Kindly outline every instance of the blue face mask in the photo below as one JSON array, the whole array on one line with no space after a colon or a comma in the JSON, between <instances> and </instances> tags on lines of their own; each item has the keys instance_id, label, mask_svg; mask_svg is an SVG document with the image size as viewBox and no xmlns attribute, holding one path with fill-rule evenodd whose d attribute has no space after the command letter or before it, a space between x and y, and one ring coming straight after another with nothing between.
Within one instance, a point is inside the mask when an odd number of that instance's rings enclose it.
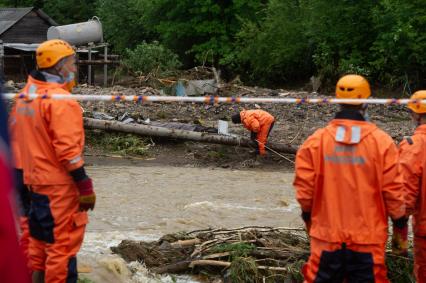
<instances>
[{"instance_id":1,"label":"blue face mask","mask_svg":"<svg viewBox=\"0 0 426 283\"><path fill-rule=\"evenodd\" d=\"M75 73L73 72L69 72L67 78L65 78L65 82L71 82L75 80Z\"/></svg>"}]
</instances>

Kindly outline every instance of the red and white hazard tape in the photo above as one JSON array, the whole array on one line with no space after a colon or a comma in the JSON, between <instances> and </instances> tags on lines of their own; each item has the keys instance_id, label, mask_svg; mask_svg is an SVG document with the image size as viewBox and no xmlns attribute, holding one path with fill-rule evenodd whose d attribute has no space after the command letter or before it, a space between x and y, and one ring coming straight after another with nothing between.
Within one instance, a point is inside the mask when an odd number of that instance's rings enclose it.
<instances>
[{"instance_id":1,"label":"red and white hazard tape","mask_svg":"<svg viewBox=\"0 0 426 283\"><path fill-rule=\"evenodd\" d=\"M353 103L395 105L404 105L411 102L415 104L426 104L426 100L398 99L347 99L325 98L260 98L238 97L228 97L210 96L192 97L170 96L149 96L137 95L133 96L117 95L88 95L74 94L72 95L56 94L49 95L45 94L22 94L6 93L2 95L7 99L23 99L25 100L40 99L68 100L89 101L131 102L141 103L152 102L179 102L194 103L217 104L221 103L234 104L245 103L243 104L255 103L262 104L266 103L289 104L330 104Z\"/></svg>"}]
</instances>

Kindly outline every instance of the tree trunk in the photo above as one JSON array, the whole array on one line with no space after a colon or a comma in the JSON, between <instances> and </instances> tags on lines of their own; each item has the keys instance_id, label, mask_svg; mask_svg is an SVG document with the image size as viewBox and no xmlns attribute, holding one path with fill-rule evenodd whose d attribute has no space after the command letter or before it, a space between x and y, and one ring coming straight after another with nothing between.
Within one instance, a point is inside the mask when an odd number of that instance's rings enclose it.
<instances>
[{"instance_id":1,"label":"tree trunk","mask_svg":"<svg viewBox=\"0 0 426 283\"><path fill-rule=\"evenodd\" d=\"M140 124L127 124L115 121L108 121L89 118L84 118L84 125L88 128L122 132L137 134L144 136L163 137L204 142L236 146L251 147L256 147L255 143L251 140L247 138L222 135L207 133L197 132L175 129L171 129L163 127L158 127ZM267 142L267 147L279 152L294 154L297 152L297 148L292 146L278 143L271 143Z\"/></svg>"}]
</instances>

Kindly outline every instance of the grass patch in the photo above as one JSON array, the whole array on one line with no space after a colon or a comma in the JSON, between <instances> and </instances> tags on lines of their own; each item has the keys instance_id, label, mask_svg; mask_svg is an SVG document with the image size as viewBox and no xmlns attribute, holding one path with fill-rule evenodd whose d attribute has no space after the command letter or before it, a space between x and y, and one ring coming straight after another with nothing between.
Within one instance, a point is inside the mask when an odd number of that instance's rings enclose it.
<instances>
[{"instance_id":1,"label":"grass patch","mask_svg":"<svg viewBox=\"0 0 426 283\"><path fill-rule=\"evenodd\" d=\"M90 147L96 149L123 155L132 155L143 156L147 154L149 149L149 145L146 139L136 135L119 133L108 132L97 130L87 130L86 133L86 144Z\"/></svg>"},{"instance_id":2,"label":"grass patch","mask_svg":"<svg viewBox=\"0 0 426 283\"><path fill-rule=\"evenodd\" d=\"M255 245L247 243L225 243L215 246L212 250L212 252L215 253L230 252L231 256L231 257L235 258L246 257L248 256L250 252L256 249Z\"/></svg>"}]
</instances>

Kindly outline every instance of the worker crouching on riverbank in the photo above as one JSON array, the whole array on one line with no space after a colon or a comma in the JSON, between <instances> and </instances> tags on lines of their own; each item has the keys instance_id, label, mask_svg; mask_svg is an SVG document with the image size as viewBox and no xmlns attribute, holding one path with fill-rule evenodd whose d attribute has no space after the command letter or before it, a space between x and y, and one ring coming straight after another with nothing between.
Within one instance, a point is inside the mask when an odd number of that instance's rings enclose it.
<instances>
[{"instance_id":1,"label":"worker crouching on riverbank","mask_svg":"<svg viewBox=\"0 0 426 283\"><path fill-rule=\"evenodd\" d=\"M402 239L406 239L406 225L402 178L398 169L398 150L391 137L372 123L365 121L365 106L359 104L342 104L341 109L326 127L318 130L306 140L299 150L296 157L296 174L294 182L296 197L301 206L303 219L311 239L311 254L307 263L303 268L305 282L379 282L388 282L385 261L385 247L388 235L388 215L393 220L396 238L395 252L401 254L407 252ZM366 79L357 75L346 75L339 80L336 87L336 97L352 99L366 98L370 97L370 87Z\"/></svg>"},{"instance_id":2,"label":"worker crouching on riverbank","mask_svg":"<svg viewBox=\"0 0 426 283\"><path fill-rule=\"evenodd\" d=\"M275 119L271 114L265 111L261 110L244 110L232 116L232 122L236 124L242 123L245 128L251 131L251 139L257 142L258 146L255 153L262 155L262 156L266 155L266 151L265 146L267 142L270 133L274 125Z\"/></svg>"},{"instance_id":3,"label":"worker crouching on riverbank","mask_svg":"<svg viewBox=\"0 0 426 283\"><path fill-rule=\"evenodd\" d=\"M80 105L75 101L69 100L35 99L33 100L20 100L16 102L16 122L14 126L21 158L24 179L23 183L29 186L31 199L29 218L30 241L29 248L30 263L33 270L33 282L77 282L77 277L76 255L79 250L83 240L85 227L88 222L87 210L95 208L95 196L91 179L86 175L82 156L84 144L84 135L82 111ZM36 51L36 57L38 70L31 73L22 94L41 94L45 95L58 94L70 95L71 90L75 83L74 76L76 71L75 52L69 44L61 40L50 40L40 44Z\"/></svg>"}]
</instances>

